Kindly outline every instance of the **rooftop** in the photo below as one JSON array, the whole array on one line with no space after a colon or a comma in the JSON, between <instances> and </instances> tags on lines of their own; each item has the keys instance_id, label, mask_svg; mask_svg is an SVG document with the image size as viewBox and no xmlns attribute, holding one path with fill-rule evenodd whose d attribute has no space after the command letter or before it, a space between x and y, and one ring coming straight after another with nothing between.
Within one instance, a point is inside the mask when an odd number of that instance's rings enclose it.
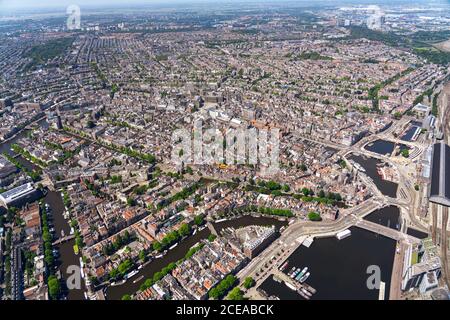
<instances>
[{"instance_id":1,"label":"rooftop","mask_svg":"<svg viewBox=\"0 0 450 320\"><path fill-rule=\"evenodd\" d=\"M446 206L450 206L450 147L443 143L436 143L433 148L432 159L431 185L430 194L430 201L439 204Z\"/></svg>"}]
</instances>

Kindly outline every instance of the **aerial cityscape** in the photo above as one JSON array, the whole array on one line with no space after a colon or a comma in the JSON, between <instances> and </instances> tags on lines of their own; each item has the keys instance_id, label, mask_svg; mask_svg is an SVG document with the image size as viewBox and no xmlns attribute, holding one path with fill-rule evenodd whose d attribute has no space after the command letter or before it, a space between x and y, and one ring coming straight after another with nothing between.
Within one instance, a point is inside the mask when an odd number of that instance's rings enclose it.
<instances>
[{"instance_id":1,"label":"aerial cityscape","mask_svg":"<svg viewBox=\"0 0 450 320\"><path fill-rule=\"evenodd\" d=\"M437 0L247 1L243 0L103 1L4 1L0 1L0 300L266 300L435 300L450 300L450 2Z\"/></svg>"}]
</instances>

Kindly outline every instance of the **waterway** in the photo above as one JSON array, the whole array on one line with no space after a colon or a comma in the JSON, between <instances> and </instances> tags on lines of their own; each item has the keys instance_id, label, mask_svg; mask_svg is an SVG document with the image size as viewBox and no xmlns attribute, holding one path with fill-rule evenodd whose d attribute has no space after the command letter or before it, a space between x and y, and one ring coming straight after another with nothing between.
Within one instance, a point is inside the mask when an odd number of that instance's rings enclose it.
<instances>
[{"instance_id":1,"label":"waterway","mask_svg":"<svg viewBox=\"0 0 450 320\"><path fill-rule=\"evenodd\" d=\"M44 199L51 209L56 238L60 238L63 232L66 236L70 234L70 226L68 221L63 216L65 209L60 192L54 191L49 191ZM69 266L79 266L81 254L76 255L73 248L76 240L72 239L56 246L60 256L59 261L59 266L63 279L67 280L71 275L68 271ZM85 288L83 279L80 283L81 287L78 289L72 289L68 290L64 281L63 286L67 299L72 300L80 300L85 299L84 294Z\"/></svg>"},{"instance_id":2,"label":"waterway","mask_svg":"<svg viewBox=\"0 0 450 320\"><path fill-rule=\"evenodd\" d=\"M422 124L421 122L413 121L411 121L411 122L408 129L406 131L401 137L400 139L404 141L411 141L415 134L417 130L421 128Z\"/></svg>"},{"instance_id":3,"label":"waterway","mask_svg":"<svg viewBox=\"0 0 450 320\"><path fill-rule=\"evenodd\" d=\"M407 234L415 237L419 239L424 239L428 237L428 233L423 232L412 228L408 228L407 230Z\"/></svg>"},{"instance_id":4,"label":"waterway","mask_svg":"<svg viewBox=\"0 0 450 320\"><path fill-rule=\"evenodd\" d=\"M395 146L396 145L392 142L383 140L377 140L375 141L370 143L365 146L364 148L369 151L377 153L381 155L386 155L390 156L394 150Z\"/></svg>"},{"instance_id":5,"label":"waterway","mask_svg":"<svg viewBox=\"0 0 450 320\"><path fill-rule=\"evenodd\" d=\"M60 192L50 191L45 196L44 200L50 207L52 215L52 221L55 231L55 240L61 236L61 232L62 230L66 236L70 234L70 229L69 222L65 220L63 214L65 209ZM63 279L67 279L69 275L67 272L67 268L72 265L80 265L79 256L75 255L73 248L74 240L69 241L61 244L56 247L59 253L59 259L58 257L59 266ZM11 145L15 143L22 138L27 136L29 130L23 130L11 139L0 144L0 153L6 152L10 155L15 156L18 161L28 169L32 170L37 168L37 166L21 156L17 156L11 149ZM79 289L66 290L65 285L65 281L62 281L62 286L65 290L68 299L79 300L84 298L84 281L81 282L81 288ZM43 128L48 128L48 124L45 118L36 123Z\"/></svg>"},{"instance_id":6,"label":"waterway","mask_svg":"<svg viewBox=\"0 0 450 320\"><path fill-rule=\"evenodd\" d=\"M364 217L364 219L396 230L400 230L401 227L400 210L397 206L389 206L377 210Z\"/></svg>"},{"instance_id":7,"label":"waterway","mask_svg":"<svg viewBox=\"0 0 450 320\"><path fill-rule=\"evenodd\" d=\"M389 299L389 290L396 245L396 241L369 231L356 227L351 227L351 236L340 240L335 237L319 238L314 240L310 247L300 246L288 259L288 266L284 272L288 272L292 267L301 268L308 267L311 276L305 281L318 291L312 296L311 300L345 299L360 300L378 300L379 289L369 289L367 285L368 274L366 269L373 264L380 267L381 281L386 282L385 299ZM283 300L304 300L298 293L288 288L285 284L274 281L271 276L259 286L269 295L274 295Z\"/></svg>"},{"instance_id":8,"label":"waterway","mask_svg":"<svg viewBox=\"0 0 450 320\"><path fill-rule=\"evenodd\" d=\"M183 258L189 249L194 246L200 241L207 238L210 233L210 229L206 228L187 238L161 258L156 259L145 265L139 273L129 279L123 285L109 286L106 290L106 298L109 300L120 300L124 294L133 294L138 291L141 284L147 279L151 277L170 263L175 262ZM287 221L281 221L274 218L264 217L243 216L243 217L212 224L218 233L223 229L230 227L236 228L251 225L275 225L277 229L287 225ZM134 282L137 278L139 281Z\"/></svg>"},{"instance_id":9,"label":"waterway","mask_svg":"<svg viewBox=\"0 0 450 320\"><path fill-rule=\"evenodd\" d=\"M395 198L398 188L398 184L390 181L384 180L382 178L377 171L377 164L381 164L381 161L377 159L369 157L366 157L359 155L352 154L350 159L360 164L366 171L365 173L371 178L376 186L381 192L383 194L390 197Z\"/></svg>"}]
</instances>

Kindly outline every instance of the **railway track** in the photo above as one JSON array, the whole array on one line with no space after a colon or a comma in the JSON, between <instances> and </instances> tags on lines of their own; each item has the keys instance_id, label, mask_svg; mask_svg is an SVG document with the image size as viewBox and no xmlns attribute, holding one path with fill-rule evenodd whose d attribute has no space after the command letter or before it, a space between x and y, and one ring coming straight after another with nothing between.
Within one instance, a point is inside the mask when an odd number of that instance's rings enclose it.
<instances>
[{"instance_id":1,"label":"railway track","mask_svg":"<svg viewBox=\"0 0 450 320\"><path fill-rule=\"evenodd\" d=\"M444 279L448 287L450 287L450 277L448 267L448 257L447 259L448 251L448 244L449 240L447 236L448 213L448 209L447 207L443 207L442 219L441 236L441 256Z\"/></svg>"}]
</instances>

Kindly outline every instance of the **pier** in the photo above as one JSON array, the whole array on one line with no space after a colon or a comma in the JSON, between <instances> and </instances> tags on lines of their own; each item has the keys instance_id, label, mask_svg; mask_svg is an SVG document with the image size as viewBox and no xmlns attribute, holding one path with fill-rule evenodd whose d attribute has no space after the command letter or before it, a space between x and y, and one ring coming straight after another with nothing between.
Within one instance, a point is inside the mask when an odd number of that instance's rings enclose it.
<instances>
[{"instance_id":1,"label":"pier","mask_svg":"<svg viewBox=\"0 0 450 320\"><path fill-rule=\"evenodd\" d=\"M305 283L299 283L299 282L292 279L283 272L277 269L273 269L273 276L279 279L285 283L288 287L293 288L304 298L308 300L310 299L313 294L317 293L316 289ZM308 291L311 295L311 296L308 296L302 292L302 289Z\"/></svg>"}]
</instances>

